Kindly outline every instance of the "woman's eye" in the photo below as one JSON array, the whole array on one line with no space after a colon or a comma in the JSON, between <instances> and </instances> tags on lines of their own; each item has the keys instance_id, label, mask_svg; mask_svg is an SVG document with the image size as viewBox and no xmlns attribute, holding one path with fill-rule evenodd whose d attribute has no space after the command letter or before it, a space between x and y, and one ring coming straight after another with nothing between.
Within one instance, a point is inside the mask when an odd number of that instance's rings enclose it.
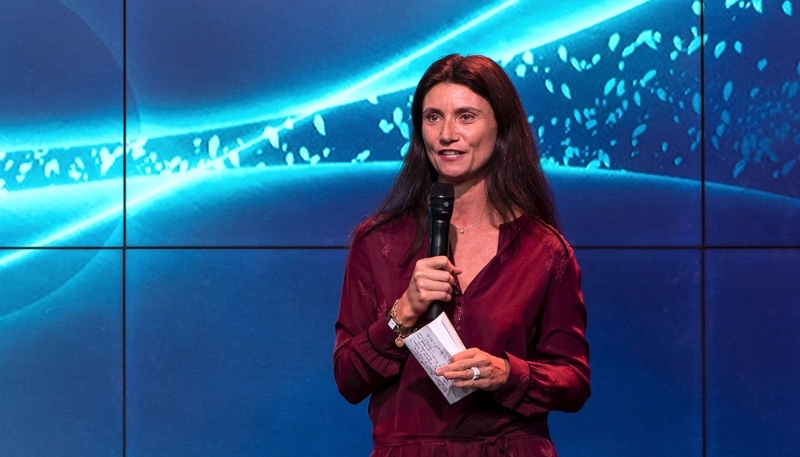
<instances>
[{"instance_id":1,"label":"woman's eye","mask_svg":"<svg viewBox=\"0 0 800 457\"><path fill-rule=\"evenodd\" d=\"M461 119L466 121L470 121L476 118L475 117L473 114L469 113L465 113L461 115Z\"/></svg>"},{"instance_id":2,"label":"woman's eye","mask_svg":"<svg viewBox=\"0 0 800 457\"><path fill-rule=\"evenodd\" d=\"M434 122L439 120L441 118L436 114L430 114L427 116L427 120L430 122Z\"/></svg>"}]
</instances>

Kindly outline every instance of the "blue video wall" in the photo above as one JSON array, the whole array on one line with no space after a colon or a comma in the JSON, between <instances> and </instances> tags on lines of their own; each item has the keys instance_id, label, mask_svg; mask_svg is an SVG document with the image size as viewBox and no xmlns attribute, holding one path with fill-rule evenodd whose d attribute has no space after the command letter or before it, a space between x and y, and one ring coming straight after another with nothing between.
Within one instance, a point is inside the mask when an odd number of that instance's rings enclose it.
<instances>
[{"instance_id":1,"label":"blue video wall","mask_svg":"<svg viewBox=\"0 0 800 457\"><path fill-rule=\"evenodd\" d=\"M365 402L352 407L337 393L332 374L333 334L350 229L376 207L390 187L408 146L414 85L430 63L448 53L486 54L504 66L522 97L558 207L563 229L582 267L592 368L592 397L578 414L551 413L552 436L560 455L730 456L800 454L800 394L795 387L800 369L800 115L800 2L789 0L565 0L421 1L389 2L300 0L291 2L0 0L0 253L0 456L152 456L369 455L372 443Z\"/></svg>"}]
</instances>

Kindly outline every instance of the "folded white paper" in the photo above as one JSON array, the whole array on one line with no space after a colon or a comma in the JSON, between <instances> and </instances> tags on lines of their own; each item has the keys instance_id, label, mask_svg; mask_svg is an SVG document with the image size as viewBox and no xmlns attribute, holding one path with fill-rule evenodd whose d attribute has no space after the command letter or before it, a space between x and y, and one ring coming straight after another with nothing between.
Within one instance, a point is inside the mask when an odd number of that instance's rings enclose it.
<instances>
[{"instance_id":1,"label":"folded white paper","mask_svg":"<svg viewBox=\"0 0 800 457\"><path fill-rule=\"evenodd\" d=\"M474 391L474 388L466 389L454 388L451 381L435 374L436 369L447 364L452 356L466 349L445 313L441 313L438 317L422 328L403 340L406 345L451 405Z\"/></svg>"}]
</instances>

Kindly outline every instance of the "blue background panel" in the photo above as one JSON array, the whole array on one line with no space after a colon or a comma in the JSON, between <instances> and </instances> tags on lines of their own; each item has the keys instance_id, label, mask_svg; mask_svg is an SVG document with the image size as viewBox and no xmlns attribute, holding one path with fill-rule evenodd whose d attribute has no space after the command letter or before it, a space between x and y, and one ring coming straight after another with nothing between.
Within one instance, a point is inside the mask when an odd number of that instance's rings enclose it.
<instances>
[{"instance_id":1,"label":"blue background panel","mask_svg":"<svg viewBox=\"0 0 800 457\"><path fill-rule=\"evenodd\" d=\"M127 256L127 440L129 456L310 455L368 455L371 445L370 427L365 403L352 407L338 394L332 377L333 325L336 318L346 250L130 250Z\"/></svg>"},{"instance_id":2,"label":"blue background panel","mask_svg":"<svg viewBox=\"0 0 800 457\"><path fill-rule=\"evenodd\" d=\"M576 249L576 255L582 270L582 285L589 318L587 334L591 349L592 395L582 410L576 414L551 413L552 435L560 456L702 456L701 317L700 288L700 250L638 250Z\"/></svg>"},{"instance_id":3,"label":"blue background panel","mask_svg":"<svg viewBox=\"0 0 800 457\"><path fill-rule=\"evenodd\" d=\"M706 244L718 246L800 246L800 138L800 41L797 37L798 23L797 2L785 1L763 2L715 2L705 2L705 30L709 37L705 47L704 138L705 178L708 184Z\"/></svg>"},{"instance_id":4,"label":"blue background panel","mask_svg":"<svg viewBox=\"0 0 800 457\"><path fill-rule=\"evenodd\" d=\"M2 290L0 312L0 455L5 457L56 456L122 456L122 256L120 250L50 250L35 252L26 258L26 262L12 269L0 267L0 283Z\"/></svg>"},{"instance_id":5,"label":"blue background panel","mask_svg":"<svg viewBox=\"0 0 800 457\"><path fill-rule=\"evenodd\" d=\"M800 392L797 387L800 376L800 286L800 250L716 250L706 253L707 287L707 375L708 453L710 457L736 455L800 456Z\"/></svg>"}]
</instances>

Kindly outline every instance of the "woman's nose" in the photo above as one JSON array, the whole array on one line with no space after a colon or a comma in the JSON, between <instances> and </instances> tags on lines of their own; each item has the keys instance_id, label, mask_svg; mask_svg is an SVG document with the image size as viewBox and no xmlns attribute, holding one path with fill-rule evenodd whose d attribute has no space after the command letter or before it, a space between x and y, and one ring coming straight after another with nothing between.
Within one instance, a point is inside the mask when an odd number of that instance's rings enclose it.
<instances>
[{"instance_id":1,"label":"woman's nose","mask_svg":"<svg viewBox=\"0 0 800 457\"><path fill-rule=\"evenodd\" d=\"M440 142L447 144L454 142L458 140L457 129L454 120L444 120L442 125L442 129L440 135Z\"/></svg>"}]
</instances>

